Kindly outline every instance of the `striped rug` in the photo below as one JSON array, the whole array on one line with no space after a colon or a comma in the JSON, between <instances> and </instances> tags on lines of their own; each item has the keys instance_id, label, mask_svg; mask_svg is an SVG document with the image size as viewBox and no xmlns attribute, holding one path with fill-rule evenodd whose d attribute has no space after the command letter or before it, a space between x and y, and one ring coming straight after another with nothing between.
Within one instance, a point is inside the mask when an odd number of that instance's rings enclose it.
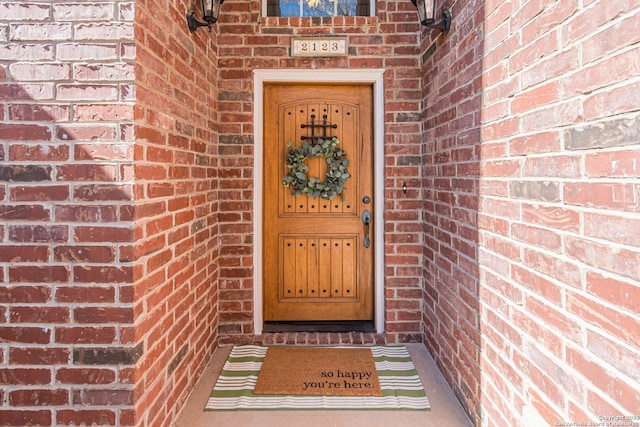
<instances>
[{"instance_id":1,"label":"striped rug","mask_svg":"<svg viewBox=\"0 0 640 427\"><path fill-rule=\"evenodd\" d=\"M268 347L249 345L233 347L205 407L205 411L242 410L315 410L321 409L344 410L430 410L429 402L420 379L407 350L405 346L378 346L370 347L374 357L382 391L382 396L369 397L359 396L350 397L342 396L294 396L254 395L253 392L262 363Z\"/></svg>"}]
</instances>

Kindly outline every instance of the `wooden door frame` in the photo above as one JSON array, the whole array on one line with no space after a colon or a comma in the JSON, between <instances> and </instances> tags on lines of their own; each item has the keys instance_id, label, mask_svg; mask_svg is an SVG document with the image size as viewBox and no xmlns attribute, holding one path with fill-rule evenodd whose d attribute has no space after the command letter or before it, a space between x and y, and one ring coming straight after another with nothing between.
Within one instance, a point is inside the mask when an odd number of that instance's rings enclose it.
<instances>
[{"instance_id":1,"label":"wooden door frame","mask_svg":"<svg viewBox=\"0 0 640 427\"><path fill-rule=\"evenodd\" d=\"M264 84L276 82L299 83L371 83L373 95L373 117L374 127L373 131L374 179L374 227L373 231L374 269L374 325L378 333L384 333L384 219L383 215L384 209L384 94L383 79L384 69L321 69L315 70L285 69L283 70L254 70L254 188L253 221L254 246L253 250L254 331L257 336L262 333L264 324L263 303L263 261L262 257L263 215L263 142Z\"/></svg>"}]
</instances>

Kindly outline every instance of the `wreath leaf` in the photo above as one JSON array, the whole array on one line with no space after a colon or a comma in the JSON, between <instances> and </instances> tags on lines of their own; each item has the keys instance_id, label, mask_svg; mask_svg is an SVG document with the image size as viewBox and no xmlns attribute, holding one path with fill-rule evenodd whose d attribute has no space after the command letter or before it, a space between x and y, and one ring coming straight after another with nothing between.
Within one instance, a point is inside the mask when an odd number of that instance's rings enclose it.
<instances>
[{"instance_id":1,"label":"wreath leaf","mask_svg":"<svg viewBox=\"0 0 640 427\"><path fill-rule=\"evenodd\" d=\"M290 148L286 158L286 166L289 172L282 181L284 187L291 187L291 194L297 196L304 194L311 195L315 200L319 197L326 200L330 200L337 195L344 201L343 194L347 179L351 177L347 170L350 163L342 149L336 148L339 143L338 137L322 138L311 144L304 142L301 146L294 148L292 141L286 145ZM328 167L324 181L316 177L308 177L308 168L306 161L324 156Z\"/></svg>"}]
</instances>

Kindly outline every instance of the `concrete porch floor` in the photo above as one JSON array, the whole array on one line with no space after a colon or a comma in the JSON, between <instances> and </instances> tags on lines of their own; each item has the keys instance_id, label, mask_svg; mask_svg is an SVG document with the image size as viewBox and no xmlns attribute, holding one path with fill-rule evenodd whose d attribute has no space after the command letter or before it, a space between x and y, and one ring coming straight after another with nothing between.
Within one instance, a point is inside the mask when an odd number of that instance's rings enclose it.
<instances>
[{"instance_id":1,"label":"concrete porch floor","mask_svg":"<svg viewBox=\"0 0 640 427\"><path fill-rule=\"evenodd\" d=\"M422 344L406 344L423 384L431 405L431 411L262 411L242 411L204 412L204 406L232 347L222 347L217 350L175 424L176 427L199 427L238 426L281 427L285 426L324 427L332 426L339 427L343 426L354 427L364 426L369 427L383 426L468 427L472 425L464 411L425 348Z\"/></svg>"}]
</instances>

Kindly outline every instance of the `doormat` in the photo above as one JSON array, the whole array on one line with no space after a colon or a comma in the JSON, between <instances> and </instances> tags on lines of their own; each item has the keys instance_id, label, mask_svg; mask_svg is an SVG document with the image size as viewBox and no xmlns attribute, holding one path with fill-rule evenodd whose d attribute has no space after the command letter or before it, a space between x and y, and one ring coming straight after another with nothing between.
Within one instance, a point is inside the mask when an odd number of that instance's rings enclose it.
<instances>
[{"instance_id":1,"label":"doormat","mask_svg":"<svg viewBox=\"0 0 640 427\"><path fill-rule=\"evenodd\" d=\"M269 347L259 373L253 394L292 395L347 396L382 396L376 368L371 350L367 348L290 347Z\"/></svg>"},{"instance_id":2,"label":"doormat","mask_svg":"<svg viewBox=\"0 0 640 427\"><path fill-rule=\"evenodd\" d=\"M257 380L269 347L250 345L236 346L232 349L207 403L205 411L252 410L321 410L325 409L338 410L430 410L429 402L417 372L405 346L379 346L369 347L374 359L382 396L342 396L320 395L263 395L254 393Z\"/></svg>"}]
</instances>

